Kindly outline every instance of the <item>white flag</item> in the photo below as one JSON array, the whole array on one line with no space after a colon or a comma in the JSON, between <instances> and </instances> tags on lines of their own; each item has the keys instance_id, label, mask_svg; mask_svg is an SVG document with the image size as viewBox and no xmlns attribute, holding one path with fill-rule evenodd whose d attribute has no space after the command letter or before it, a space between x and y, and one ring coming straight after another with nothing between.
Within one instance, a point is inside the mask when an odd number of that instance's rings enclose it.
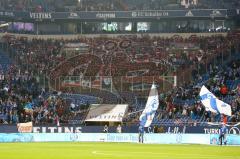
<instances>
[{"instance_id":1,"label":"white flag","mask_svg":"<svg viewBox=\"0 0 240 159\"><path fill-rule=\"evenodd\" d=\"M204 86L203 85L200 91L200 95L202 104L203 104L208 112L208 110L215 113L217 113L224 114L230 116L231 116L232 112L231 114L231 106L229 104L225 103L224 102L220 100Z\"/></svg>"},{"instance_id":2,"label":"white flag","mask_svg":"<svg viewBox=\"0 0 240 159\"><path fill-rule=\"evenodd\" d=\"M149 94L149 95L146 105L146 106L139 119L140 121L140 125L144 127L148 127L150 126L155 115L155 113L157 109L159 104L158 93L156 86L153 83Z\"/></svg>"}]
</instances>

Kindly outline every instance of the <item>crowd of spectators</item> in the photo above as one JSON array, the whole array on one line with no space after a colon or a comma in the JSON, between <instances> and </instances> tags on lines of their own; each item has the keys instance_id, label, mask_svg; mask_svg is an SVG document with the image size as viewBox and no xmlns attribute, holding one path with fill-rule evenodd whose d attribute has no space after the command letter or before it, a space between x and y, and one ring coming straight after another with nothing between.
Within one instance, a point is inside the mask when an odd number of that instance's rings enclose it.
<instances>
[{"instance_id":1,"label":"crowd of spectators","mask_svg":"<svg viewBox=\"0 0 240 159\"><path fill-rule=\"evenodd\" d=\"M142 78L143 77L157 77L163 75L176 75L180 79L177 83L181 86L174 89L170 87L161 88L161 106L158 112L156 122L162 119L176 119L178 123L181 116L185 116L192 120L217 121L213 116L205 112L203 107L197 98L199 90L196 83L189 84L192 81L202 81L202 73L209 73L210 79L208 85L214 88L210 88L217 96L230 98L227 89L223 87L219 92L215 91L223 84L229 87L226 82L233 78L238 78L239 67L237 62L230 68L225 71L217 65L214 61L220 61L221 65L226 59L231 58L231 54L239 51L239 37L234 35L222 36L200 37L192 36L185 38L176 35L170 38L143 36L141 37L133 36L121 36L112 38L106 37L96 37L92 38L80 37L76 39L68 40L61 39L59 40L50 39L46 40L40 39L17 38L9 36L3 38L4 43L2 46L16 64L11 67L1 80L1 112L9 117L6 121L9 123L14 122L32 120L37 123L52 122L58 119L64 121L72 117L71 113L70 104L58 96L43 97L45 92L46 84L42 89L39 82L42 77L48 76L49 82L48 88L67 93L84 93L93 96L99 97L103 103L130 103L130 111L139 111L136 105L136 94L141 95L143 88L135 92L133 88L133 84L143 82L150 85L153 81L153 78ZM71 57L62 54L62 50L70 44L80 44L88 47L87 53L80 53ZM66 76L78 76L86 84L76 87L64 87L63 82L60 77ZM103 76L112 77L112 81L104 80L104 89L102 82L98 83L97 88L91 88L91 85ZM238 120L239 107L236 100L230 100L233 101L235 119ZM30 106L34 108L32 113L23 115L24 107ZM154 79L161 87L162 79L154 78ZM236 99L236 94L232 94L232 99ZM215 83L209 83L216 78ZM170 88L174 91L167 92ZM193 78L187 78L187 74ZM34 103L35 100L39 102Z\"/></svg>"},{"instance_id":2,"label":"crowd of spectators","mask_svg":"<svg viewBox=\"0 0 240 159\"><path fill-rule=\"evenodd\" d=\"M67 123L75 119L81 120L79 114L87 111L89 107L85 107L86 104L77 105L77 103L73 108L73 104L71 100L66 100L70 98L63 98L62 95L55 92L47 91L44 87L40 85L39 80L31 71L22 71L21 67L18 67L14 63L7 69L9 70L5 70L0 66L0 123L7 124L12 124L26 122L31 121L35 124L44 124L48 123L52 124L56 124L59 122L63 123ZM22 67L25 67L24 64Z\"/></svg>"},{"instance_id":3,"label":"crowd of spectators","mask_svg":"<svg viewBox=\"0 0 240 159\"><path fill-rule=\"evenodd\" d=\"M17 67L13 65L10 70L6 73L1 72L0 75L0 123L7 124L12 124L32 121L35 124L46 124L68 123L77 120L81 121L83 116L78 115L87 112L88 108L86 103L82 104L74 104L72 100L68 98L63 98L61 94L56 94L58 93L48 91L39 85L39 83L35 77L28 73L19 73Z\"/></svg>"},{"instance_id":4,"label":"crowd of spectators","mask_svg":"<svg viewBox=\"0 0 240 159\"><path fill-rule=\"evenodd\" d=\"M221 100L231 105L232 112L232 116L228 116L227 119L228 124L233 125L240 122L240 72L240 59L229 62L226 66L222 67L220 65L215 67L209 72L209 76L205 82L204 80L204 84L201 79L191 83L188 83L180 87L176 87L176 88L166 93L160 93L159 101L160 101L159 107L152 124L159 125L187 125L191 125L193 126L205 124L205 122L223 122L224 118L222 114L215 113L205 110L205 107L201 103L199 95L200 89L203 84L212 92ZM138 123L139 116L141 115L141 110L145 107L139 107L141 108L131 110L133 113L126 118L124 122L129 122L134 124Z\"/></svg>"},{"instance_id":5,"label":"crowd of spectators","mask_svg":"<svg viewBox=\"0 0 240 159\"><path fill-rule=\"evenodd\" d=\"M44 12L50 12L77 11L114 11L118 10L122 11L135 10L167 10L191 8L196 9L211 9L213 8L222 9L226 8L231 9L237 9L240 5L238 0L233 0L229 1L225 0L213 0L209 1L205 0L190 0L186 2L185 0L180 1L176 0L130 0L132 1L126 0L98 0L97 2L94 0L58 0L57 3L53 0L4 0L0 2L0 9L3 10L14 11L12 10L21 11Z\"/></svg>"}]
</instances>

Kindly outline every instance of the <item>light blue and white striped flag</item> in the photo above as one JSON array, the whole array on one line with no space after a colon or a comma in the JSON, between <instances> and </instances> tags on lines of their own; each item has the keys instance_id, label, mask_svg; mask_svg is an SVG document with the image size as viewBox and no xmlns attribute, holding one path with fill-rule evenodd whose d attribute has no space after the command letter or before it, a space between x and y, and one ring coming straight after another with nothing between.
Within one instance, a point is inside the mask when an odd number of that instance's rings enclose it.
<instances>
[{"instance_id":1,"label":"light blue and white striped flag","mask_svg":"<svg viewBox=\"0 0 240 159\"><path fill-rule=\"evenodd\" d=\"M148 127L150 126L155 115L155 113L157 109L159 104L158 93L157 89L155 85L156 84L152 84L148 99L146 105L146 106L139 119L140 121L140 125L144 127Z\"/></svg>"},{"instance_id":2,"label":"light blue and white striped flag","mask_svg":"<svg viewBox=\"0 0 240 159\"><path fill-rule=\"evenodd\" d=\"M231 106L229 104L225 103L217 98L213 93L212 93L203 85L200 91L200 95L202 104L204 105L207 111L210 111L216 113L224 114L230 116L231 116L232 112L231 114Z\"/></svg>"}]
</instances>

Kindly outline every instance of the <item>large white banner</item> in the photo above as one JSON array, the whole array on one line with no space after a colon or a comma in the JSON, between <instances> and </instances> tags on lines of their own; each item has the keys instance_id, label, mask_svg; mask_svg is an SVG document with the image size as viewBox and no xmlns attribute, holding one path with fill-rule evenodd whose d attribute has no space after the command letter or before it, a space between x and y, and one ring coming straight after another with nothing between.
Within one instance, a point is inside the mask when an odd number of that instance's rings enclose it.
<instances>
[{"instance_id":1,"label":"large white banner","mask_svg":"<svg viewBox=\"0 0 240 159\"><path fill-rule=\"evenodd\" d=\"M123 104L116 104L118 105L110 104L95 104L90 106L90 110L85 120L86 121L103 122L121 122L127 110L128 106L129 105Z\"/></svg>"}]
</instances>

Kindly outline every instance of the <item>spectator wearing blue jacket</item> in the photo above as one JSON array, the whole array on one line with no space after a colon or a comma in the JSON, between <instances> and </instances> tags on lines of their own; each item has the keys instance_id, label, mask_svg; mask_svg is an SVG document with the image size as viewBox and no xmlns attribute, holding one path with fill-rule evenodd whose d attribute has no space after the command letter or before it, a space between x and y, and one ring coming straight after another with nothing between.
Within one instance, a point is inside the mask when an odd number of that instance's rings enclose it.
<instances>
[{"instance_id":1,"label":"spectator wearing blue jacket","mask_svg":"<svg viewBox=\"0 0 240 159\"><path fill-rule=\"evenodd\" d=\"M221 146L224 141L224 145L226 145L226 140L227 128L225 124L223 124L219 131L219 141Z\"/></svg>"},{"instance_id":2,"label":"spectator wearing blue jacket","mask_svg":"<svg viewBox=\"0 0 240 159\"><path fill-rule=\"evenodd\" d=\"M144 128L141 124L138 129L139 133L139 143L143 143L144 142L143 138L144 138L143 134L144 136Z\"/></svg>"}]
</instances>

